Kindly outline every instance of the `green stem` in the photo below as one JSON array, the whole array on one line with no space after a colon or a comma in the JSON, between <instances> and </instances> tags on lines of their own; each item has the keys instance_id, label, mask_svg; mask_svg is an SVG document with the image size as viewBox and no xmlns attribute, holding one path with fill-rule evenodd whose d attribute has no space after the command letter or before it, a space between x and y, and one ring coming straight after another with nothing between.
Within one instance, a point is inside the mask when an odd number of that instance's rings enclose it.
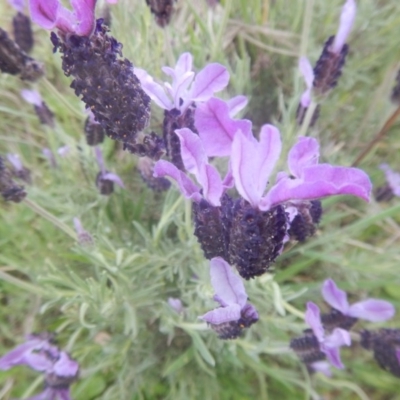
<instances>
[{"instance_id":1,"label":"green stem","mask_svg":"<svg viewBox=\"0 0 400 400\"><path fill-rule=\"evenodd\" d=\"M46 210L28 198L25 198L24 201L25 204L36 213L53 224L55 226L66 233L68 235L75 241L77 241L77 237L76 233L72 229Z\"/></svg>"},{"instance_id":2,"label":"green stem","mask_svg":"<svg viewBox=\"0 0 400 400\"><path fill-rule=\"evenodd\" d=\"M304 319L304 313L298 310L294 307L282 299L282 304L285 309L290 313L297 316L302 319Z\"/></svg>"},{"instance_id":3,"label":"green stem","mask_svg":"<svg viewBox=\"0 0 400 400\"><path fill-rule=\"evenodd\" d=\"M317 103L312 100L307 110L302 124L298 135L301 136L305 136L307 135L307 131L310 126L314 113L318 105Z\"/></svg>"},{"instance_id":4,"label":"green stem","mask_svg":"<svg viewBox=\"0 0 400 400\"><path fill-rule=\"evenodd\" d=\"M0 279L7 282L12 284L24 290L28 291L37 295L42 296L46 295L46 291L45 290L30 283L19 279L7 273L2 269L1 271L0 269Z\"/></svg>"}]
</instances>

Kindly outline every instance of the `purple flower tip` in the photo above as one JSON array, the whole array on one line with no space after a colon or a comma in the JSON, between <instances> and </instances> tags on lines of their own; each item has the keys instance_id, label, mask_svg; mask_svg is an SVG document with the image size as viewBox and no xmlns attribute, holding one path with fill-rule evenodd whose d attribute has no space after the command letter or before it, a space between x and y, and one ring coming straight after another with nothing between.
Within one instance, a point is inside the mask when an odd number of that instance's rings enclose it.
<instances>
[{"instance_id":1,"label":"purple flower tip","mask_svg":"<svg viewBox=\"0 0 400 400\"><path fill-rule=\"evenodd\" d=\"M95 10L96 0L70 0L73 10L71 11L64 7L59 0L30 0L30 5L31 17L34 22L46 29L52 29L56 28L63 33L74 33L81 36L89 36L93 33L95 25L94 8Z\"/></svg>"},{"instance_id":2,"label":"purple flower tip","mask_svg":"<svg viewBox=\"0 0 400 400\"><path fill-rule=\"evenodd\" d=\"M343 47L352 28L356 14L357 9L355 0L347 0L342 9L340 18L340 22L338 30L335 36L335 38L330 50L335 54L339 54Z\"/></svg>"}]
</instances>

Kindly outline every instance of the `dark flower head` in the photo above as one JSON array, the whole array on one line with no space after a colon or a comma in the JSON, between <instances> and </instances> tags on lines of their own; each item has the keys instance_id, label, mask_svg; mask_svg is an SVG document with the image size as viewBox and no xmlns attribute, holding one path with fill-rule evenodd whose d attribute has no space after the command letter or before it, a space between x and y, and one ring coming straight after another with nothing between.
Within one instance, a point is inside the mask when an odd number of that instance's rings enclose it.
<instances>
[{"instance_id":1,"label":"dark flower head","mask_svg":"<svg viewBox=\"0 0 400 400\"><path fill-rule=\"evenodd\" d=\"M133 146L136 142L138 133L144 129L148 122L150 114L150 99L142 89L140 82L134 73L133 65L126 59L120 59L122 45L113 38L107 34L107 28L99 23L95 31L90 37L71 34L64 37L58 37L53 31L51 36L55 49L59 49L62 54L62 67L66 76L74 76L71 86L77 96L81 96L82 100L93 113L97 122L102 126L109 137Z\"/></svg>"},{"instance_id":2,"label":"dark flower head","mask_svg":"<svg viewBox=\"0 0 400 400\"><path fill-rule=\"evenodd\" d=\"M14 169L14 174L15 176L29 184L32 182L31 177L31 172L28 168L24 167L22 163L18 154L7 154L7 158L8 160L12 165Z\"/></svg>"},{"instance_id":3,"label":"dark flower head","mask_svg":"<svg viewBox=\"0 0 400 400\"><path fill-rule=\"evenodd\" d=\"M39 92L35 90L25 89L21 91L21 95L25 101L33 105L36 113L39 119L42 124L49 125L50 127L54 127L54 115L47 105L43 100Z\"/></svg>"},{"instance_id":4,"label":"dark flower head","mask_svg":"<svg viewBox=\"0 0 400 400\"><path fill-rule=\"evenodd\" d=\"M3 73L7 73L13 75L19 75L23 80L34 81L40 78L44 73L44 68L42 64L27 55L18 45L18 44L9 38L7 32L0 28L0 69Z\"/></svg>"},{"instance_id":5,"label":"dark flower head","mask_svg":"<svg viewBox=\"0 0 400 400\"><path fill-rule=\"evenodd\" d=\"M290 226L288 233L290 237L300 242L304 242L306 239L314 234L316 230L316 226L320 221L322 214L322 208L320 200L311 200L313 201L299 202L293 202L293 204L289 204L285 207L285 211L289 214ZM290 216L294 215L294 217Z\"/></svg>"},{"instance_id":6,"label":"dark flower head","mask_svg":"<svg viewBox=\"0 0 400 400\"><path fill-rule=\"evenodd\" d=\"M26 197L27 193L24 191L24 187L16 184L12 177L12 172L5 166L4 161L2 157L0 157L0 193L5 201L10 201L18 203L22 201Z\"/></svg>"},{"instance_id":7,"label":"dark flower head","mask_svg":"<svg viewBox=\"0 0 400 400\"><path fill-rule=\"evenodd\" d=\"M146 0L147 5L149 6L151 11L154 15L157 23L160 27L164 27L169 24L173 10L173 4L175 0Z\"/></svg>"},{"instance_id":8,"label":"dark flower head","mask_svg":"<svg viewBox=\"0 0 400 400\"><path fill-rule=\"evenodd\" d=\"M361 332L361 344L365 349L373 351L375 359L381 368L400 378L400 329L381 329L377 331L369 331L365 330Z\"/></svg>"},{"instance_id":9,"label":"dark flower head","mask_svg":"<svg viewBox=\"0 0 400 400\"><path fill-rule=\"evenodd\" d=\"M93 114L90 110L88 110L88 114L89 114L85 122L84 129L87 144L90 146L95 146L102 143L104 140L105 136L105 132L103 128L100 123L97 122Z\"/></svg>"},{"instance_id":10,"label":"dark flower head","mask_svg":"<svg viewBox=\"0 0 400 400\"><path fill-rule=\"evenodd\" d=\"M124 188L124 185L120 177L116 174L110 172L106 170L102 153L100 148L97 145L94 149L95 151L97 163L98 163L100 170L96 178L96 185L99 190L100 194L105 195L110 195L114 190L114 183L115 183L122 188Z\"/></svg>"},{"instance_id":11,"label":"dark flower head","mask_svg":"<svg viewBox=\"0 0 400 400\"><path fill-rule=\"evenodd\" d=\"M391 99L393 103L400 105L400 68L399 71L397 73L395 85L393 88L391 96Z\"/></svg>"},{"instance_id":12,"label":"dark flower head","mask_svg":"<svg viewBox=\"0 0 400 400\"><path fill-rule=\"evenodd\" d=\"M30 18L21 12L18 12L13 18L13 30L15 41L23 52L28 53L32 50L34 42L33 34L31 26L31 22Z\"/></svg>"},{"instance_id":13,"label":"dark flower head","mask_svg":"<svg viewBox=\"0 0 400 400\"><path fill-rule=\"evenodd\" d=\"M210 268L211 282L215 292L214 298L220 305L220 307L208 312L199 318L207 322L211 325L212 329L216 331L221 339L234 339L238 337L242 334L243 330L258 321L258 314L254 306L247 302L247 295L241 278L235 274L229 264L223 258L217 257L210 260Z\"/></svg>"}]
</instances>

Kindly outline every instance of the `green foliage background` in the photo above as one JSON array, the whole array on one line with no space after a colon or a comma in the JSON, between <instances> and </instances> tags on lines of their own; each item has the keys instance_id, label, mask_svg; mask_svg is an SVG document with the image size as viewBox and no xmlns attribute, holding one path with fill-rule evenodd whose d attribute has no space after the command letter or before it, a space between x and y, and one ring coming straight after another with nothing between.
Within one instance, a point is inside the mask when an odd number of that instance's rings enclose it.
<instances>
[{"instance_id":1,"label":"green foliage background","mask_svg":"<svg viewBox=\"0 0 400 400\"><path fill-rule=\"evenodd\" d=\"M106 198L98 194L94 184L97 168L92 150L86 146L83 135L84 107L69 87L70 81L61 71L59 54L53 54L48 32L34 25L36 43L33 55L46 64L47 76L31 86L14 76L0 74L0 153L18 153L33 175L33 184L27 188L28 200L20 204L0 203L0 355L22 342L25 333L55 330L59 344L81 363L81 379L71 387L74 400L106 399L331 399L400 399L398 379L378 368L370 354L355 346L341 350L347 368L328 379L318 374L311 377L288 347L289 340L304 330L303 313L305 302L312 300L321 305L320 284L329 276L355 300L373 296L389 300L400 310L400 245L400 204L397 198L388 203L364 203L359 199L343 197L323 201L325 213L317 235L304 244L289 245L277 261L273 272L245 283L249 297L260 313L260 321L238 340L223 342L197 317L214 307L207 263L193 233L190 205L173 189L160 195L146 188L136 169L137 159L107 139L103 146L108 169L121 175L127 187ZM112 35L122 42L124 56L157 78L163 79L162 65L174 65L181 52L191 51L197 71L208 62L220 62L230 70L231 82L223 97L245 94L251 100L245 115L254 121L256 131L266 122L277 124L281 132L286 153L299 133L294 116L304 85L297 68L298 56L307 55L314 64L326 39L336 32L342 1L302 0L225 0L213 10L203 1L178 0L171 24L165 29L158 28L144 0L121 0L112 9ZM399 65L400 5L397 0L359 0L357 19L349 41L351 51L338 86L323 102L320 120L307 134L319 138L323 162L349 166L396 108L388 101ZM377 165L386 161L399 171L400 139L398 122L360 164L377 187L385 181ZM0 399L25 398L40 390L42 377L20 366L0 374ZM40 125L30 105L21 100L19 90L29 87L38 89L57 118L55 129ZM78 245L71 221L76 215L96 240L93 248ZM67 158L57 157L58 168L51 168L40 151L46 146L54 151L66 144L72 148ZM0 4L1 26L9 31L14 10L4 1ZM166 304L170 296L181 298L186 310L180 316ZM154 107L151 129L161 131L162 113ZM398 316L391 321L369 327L400 327ZM285 153L279 167L285 168Z\"/></svg>"}]
</instances>

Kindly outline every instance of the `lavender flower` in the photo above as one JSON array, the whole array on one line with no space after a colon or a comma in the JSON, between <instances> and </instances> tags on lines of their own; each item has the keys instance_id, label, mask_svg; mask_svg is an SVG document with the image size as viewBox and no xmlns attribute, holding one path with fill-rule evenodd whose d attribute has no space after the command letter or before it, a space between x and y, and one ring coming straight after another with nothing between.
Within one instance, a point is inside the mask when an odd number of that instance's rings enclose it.
<instances>
[{"instance_id":1,"label":"lavender flower","mask_svg":"<svg viewBox=\"0 0 400 400\"><path fill-rule=\"evenodd\" d=\"M43 100L39 92L35 90L22 89L21 94L22 98L28 103L33 105L36 113L39 119L42 124L49 125L50 127L54 127L54 115L47 105Z\"/></svg>"},{"instance_id":2,"label":"lavender flower","mask_svg":"<svg viewBox=\"0 0 400 400\"><path fill-rule=\"evenodd\" d=\"M314 78L313 82L314 90L317 95L322 95L326 93L331 89L336 86L348 52L348 45L345 43L350 32L355 18L356 10L356 5L355 0L347 0L342 9L339 27L336 35L329 38L325 44L323 51L314 69Z\"/></svg>"},{"instance_id":3,"label":"lavender flower","mask_svg":"<svg viewBox=\"0 0 400 400\"><path fill-rule=\"evenodd\" d=\"M29 184L32 182L31 177L31 171L25 167L23 165L18 154L7 154L7 158L10 163L13 166L14 170L14 175Z\"/></svg>"},{"instance_id":4,"label":"lavender flower","mask_svg":"<svg viewBox=\"0 0 400 400\"><path fill-rule=\"evenodd\" d=\"M32 50L34 42L33 35L30 18L23 13L25 6L25 0L8 0L9 4L18 12L13 18L13 31L16 44L20 47L20 49L26 53L28 53Z\"/></svg>"},{"instance_id":5,"label":"lavender flower","mask_svg":"<svg viewBox=\"0 0 400 400\"><path fill-rule=\"evenodd\" d=\"M210 267L211 283L215 291L214 300L220 304L220 307L208 312L199 318L207 322L211 325L212 329L216 331L221 339L234 339L240 336L245 328L249 327L258 320L258 314L254 306L247 302L247 295L242 280L232 272L230 265L223 258L217 257L210 260Z\"/></svg>"},{"instance_id":6,"label":"lavender flower","mask_svg":"<svg viewBox=\"0 0 400 400\"><path fill-rule=\"evenodd\" d=\"M172 15L173 9L173 4L175 0L146 0L147 5L149 6L152 13L155 17L157 24L161 27L165 27L170 21Z\"/></svg>"},{"instance_id":7,"label":"lavender flower","mask_svg":"<svg viewBox=\"0 0 400 400\"><path fill-rule=\"evenodd\" d=\"M340 359L339 348L344 345L350 346L351 340L349 333L347 331L340 328L335 328L329 336L325 336L323 326L320 317L320 311L317 305L312 302L308 302L305 317L305 321L310 327L314 335L317 339L319 343L320 349L326 356L329 362L335 367L342 370L344 367Z\"/></svg>"},{"instance_id":8,"label":"lavender flower","mask_svg":"<svg viewBox=\"0 0 400 400\"><path fill-rule=\"evenodd\" d=\"M381 164L380 167L381 170L384 171L386 178L386 184L376 189L375 193L375 197L377 201L387 201L391 200L395 196L400 197L400 174L394 171L386 164Z\"/></svg>"},{"instance_id":9,"label":"lavender flower","mask_svg":"<svg viewBox=\"0 0 400 400\"><path fill-rule=\"evenodd\" d=\"M124 185L120 177L116 174L106 171L103 156L100 148L97 145L94 149L98 166L99 164L100 171L97 175L96 180L96 185L102 195L110 195L114 190L114 183L115 183L122 188L124 188Z\"/></svg>"},{"instance_id":10,"label":"lavender flower","mask_svg":"<svg viewBox=\"0 0 400 400\"><path fill-rule=\"evenodd\" d=\"M88 116L85 122L84 130L87 144L90 146L95 146L102 143L105 137L105 132L101 124L97 122L93 113L88 108L87 112Z\"/></svg>"},{"instance_id":11,"label":"lavender flower","mask_svg":"<svg viewBox=\"0 0 400 400\"><path fill-rule=\"evenodd\" d=\"M373 331L363 330L361 333L361 346L368 350L372 350L374 354L375 359L381 368L391 373L395 376L400 378L400 329L381 329L377 331Z\"/></svg>"},{"instance_id":12,"label":"lavender flower","mask_svg":"<svg viewBox=\"0 0 400 400\"><path fill-rule=\"evenodd\" d=\"M136 143L138 133L147 125L150 114L150 99L144 92L130 62L126 59L120 59L122 46L112 37L107 35L107 28L101 24L101 19L95 27L94 14L95 0L82 1L72 0L73 11L66 10L58 0L31 0L31 9L32 19L46 29L58 28L58 35L52 32L51 39L56 52L57 48L62 54L62 67L66 76L74 76L71 86L77 96L82 96L82 100L91 110L110 138L121 141L129 148Z\"/></svg>"},{"instance_id":13,"label":"lavender flower","mask_svg":"<svg viewBox=\"0 0 400 400\"><path fill-rule=\"evenodd\" d=\"M333 309L332 313L322 316L322 320L323 324L326 329L331 329L334 327L339 327L348 330L358 319L362 319L373 322L385 321L393 317L395 313L395 310L392 304L386 301L377 299L367 299L350 305L347 299L347 295L343 290L339 289L332 279L328 279L323 284L321 292L324 299Z\"/></svg>"},{"instance_id":14,"label":"lavender flower","mask_svg":"<svg viewBox=\"0 0 400 400\"><path fill-rule=\"evenodd\" d=\"M20 47L16 42L9 38L7 32L0 28L0 71L13 75L19 75L22 80L34 81L40 78L44 73L44 68L43 64L28 56Z\"/></svg>"},{"instance_id":15,"label":"lavender flower","mask_svg":"<svg viewBox=\"0 0 400 400\"><path fill-rule=\"evenodd\" d=\"M306 84L306 89L303 93L301 97L299 105L297 111L297 116L296 116L298 124L300 125L302 124L308 108L311 104L313 84L314 78L314 72L310 62L307 57L300 57L299 62L299 69L303 77ZM310 126L313 126L317 120L319 116L319 105L318 105L311 119Z\"/></svg>"},{"instance_id":16,"label":"lavender flower","mask_svg":"<svg viewBox=\"0 0 400 400\"><path fill-rule=\"evenodd\" d=\"M74 226L78 237L78 243L82 246L86 247L91 246L95 243L94 242L92 235L84 229L81 222L79 218L75 217L73 219Z\"/></svg>"},{"instance_id":17,"label":"lavender flower","mask_svg":"<svg viewBox=\"0 0 400 400\"><path fill-rule=\"evenodd\" d=\"M182 303L182 301L178 298L169 297L168 299L168 303L171 308L176 312L179 314L182 314L184 309Z\"/></svg>"},{"instance_id":18,"label":"lavender flower","mask_svg":"<svg viewBox=\"0 0 400 400\"><path fill-rule=\"evenodd\" d=\"M392 102L400 106L400 68L396 76L395 85L392 90L391 97Z\"/></svg>"},{"instance_id":19,"label":"lavender flower","mask_svg":"<svg viewBox=\"0 0 400 400\"><path fill-rule=\"evenodd\" d=\"M163 135L167 153L172 163L180 170L184 170L184 166L181 157L180 142L175 132L177 129L188 128L197 133L194 121L195 104L207 101L212 97L214 93L220 91L228 84L229 78L229 74L226 69L221 64L213 63L208 65L195 76L192 70L192 55L189 53L183 53L179 58L175 68L163 67L163 72L172 77L172 85L168 83L164 83L164 88L160 85L156 83L153 79L146 71L138 69L137 73L144 90L157 105L164 109Z\"/></svg>"},{"instance_id":20,"label":"lavender flower","mask_svg":"<svg viewBox=\"0 0 400 400\"><path fill-rule=\"evenodd\" d=\"M69 385L76 380L79 372L79 364L75 361L65 352L60 350L53 344L51 336L47 334L29 335L25 343L21 344L7 354L0 358L0 370L7 370L17 365L25 365L34 370L41 372L45 374L45 388L42 393L30 398L30 400L70 400Z\"/></svg>"},{"instance_id":21,"label":"lavender flower","mask_svg":"<svg viewBox=\"0 0 400 400\"><path fill-rule=\"evenodd\" d=\"M209 64L196 74L192 70L193 57L189 52L181 54L174 68L164 66L162 69L164 73L172 78L172 84L164 83L164 87L155 82L151 76L144 70L137 68L136 72L144 90L157 105L166 110L178 109L182 113L192 102L204 102L211 98L215 93L220 91L226 87L229 81L229 73L223 65L216 63Z\"/></svg>"},{"instance_id":22,"label":"lavender flower","mask_svg":"<svg viewBox=\"0 0 400 400\"><path fill-rule=\"evenodd\" d=\"M25 191L23 186L18 186L12 178L12 173L5 165L2 157L0 157L0 193L5 201L12 201L18 203L22 201L26 197L27 193Z\"/></svg>"}]
</instances>

